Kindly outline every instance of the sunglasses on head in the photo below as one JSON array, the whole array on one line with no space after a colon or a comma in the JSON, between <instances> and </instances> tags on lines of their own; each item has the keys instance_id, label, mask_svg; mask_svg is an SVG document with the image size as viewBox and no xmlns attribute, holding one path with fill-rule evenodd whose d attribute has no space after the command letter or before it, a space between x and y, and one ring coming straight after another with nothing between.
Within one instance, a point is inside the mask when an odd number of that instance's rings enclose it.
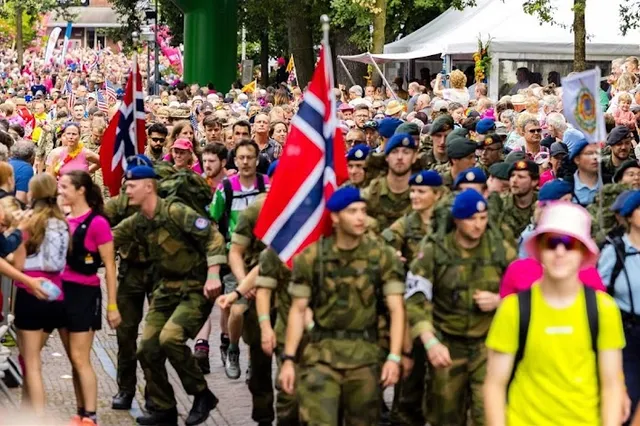
<instances>
[{"instance_id":1,"label":"sunglasses on head","mask_svg":"<svg viewBox=\"0 0 640 426\"><path fill-rule=\"evenodd\" d=\"M540 236L539 239L539 243L541 248L547 250L556 250L558 246L562 245L565 249L569 251L582 249L582 243L577 239L573 237L566 235L548 233Z\"/></svg>"}]
</instances>

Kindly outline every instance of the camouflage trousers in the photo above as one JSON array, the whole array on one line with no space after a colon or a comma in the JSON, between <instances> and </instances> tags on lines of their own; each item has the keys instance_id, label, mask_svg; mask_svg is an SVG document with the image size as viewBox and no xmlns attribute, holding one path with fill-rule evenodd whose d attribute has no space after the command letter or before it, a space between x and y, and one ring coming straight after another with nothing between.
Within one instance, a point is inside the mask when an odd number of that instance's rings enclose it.
<instances>
[{"instance_id":1,"label":"camouflage trousers","mask_svg":"<svg viewBox=\"0 0 640 426\"><path fill-rule=\"evenodd\" d=\"M190 349L185 343L188 338L194 338L203 326L211 311L212 305L204 296L200 287L185 291L180 288L168 288L165 284L161 284L154 290L151 304L146 318L146 322L138 352L138 357L145 375L147 395L156 410L167 410L176 407L174 392L169 382L165 364L167 358L176 371L187 394L194 395L206 389L207 383Z\"/></svg>"},{"instance_id":2,"label":"camouflage trousers","mask_svg":"<svg viewBox=\"0 0 640 426\"><path fill-rule=\"evenodd\" d=\"M352 369L335 369L326 364L319 363L305 366L300 373L300 377L297 383L300 406L300 413L303 424L311 426L342 425L339 421L339 407L342 409L344 425L349 426L368 426L378 424L380 409L380 396L381 390L379 385L380 371L380 364L374 364Z\"/></svg>"},{"instance_id":3,"label":"camouflage trousers","mask_svg":"<svg viewBox=\"0 0 640 426\"><path fill-rule=\"evenodd\" d=\"M136 389L137 347L138 329L143 316L143 310L145 298L150 302L153 284L147 266L143 266L122 260L118 270L118 282L117 303L122 322L116 330L118 347L117 360L117 380L119 391L134 394Z\"/></svg>"},{"instance_id":4,"label":"camouflage trousers","mask_svg":"<svg viewBox=\"0 0 640 426\"><path fill-rule=\"evenodd\" d=\"M467 426L467 413L470 411L474 426L481 426L485 424L482 388L486 373L487 353L483 338L477 339L458 338L450 336L442 336L441 341L449 350L452 362L451 366L447 368L430 368L431 380L427 384L428 394L427 420L430 424L441 426Z\"/></svg>"},{"instance_id":5,"label":"camouflage trousers","mask_svg":"<svg viewBox=\"0 0 640 426\"><path fill-rule=\"evenodd\" d=\"M243 329L243 339L249 347L249 360L251 368L251 374L248 385L252 398L252 418L256 423L264 422L271 423L275 419L275 415L273 407L274 403L274 397L272 373L272 357L265 354L262 349L261 344L261 332L256 312L255 301L251 301L248 309L245 314ZM272 314L272 325L274 321L274 317Z\"/></svg>"},{"instance_id":6,"label":"camouflage trousers","mask_svg":"<svg viewBox=\"0 0 640 426\"><path fill-rule=\"evenodd\" d=\"M296 426L301 425L299 411L298 399L296 394L290 395L282 391L279 384L279 382L276 378L276 388L277 392L276 399L276 408L277 422L278 426ZM275 378L279 377L282 364L280 357L284 350L284 345L279 344L276 348L277 364L278 371ZM297 369L296 374L299 375L299 369Z\"/></svg>"},{"instance_id":7,"label":"camouflage trousers","mask_svg":"<svg viewBox=\"0 0 640 426\"><path fill-rule=\"evenodd\" d=\"M394 390L394 397L390 420L393 425L412 426L423 426L426 422L424 413L425 405L425 384L427 380L427 360L425 350L421 342L417 341L413 344L412 355L414 364L410 374L406 379L399 381Z\"/></svg>"}]
</instances>

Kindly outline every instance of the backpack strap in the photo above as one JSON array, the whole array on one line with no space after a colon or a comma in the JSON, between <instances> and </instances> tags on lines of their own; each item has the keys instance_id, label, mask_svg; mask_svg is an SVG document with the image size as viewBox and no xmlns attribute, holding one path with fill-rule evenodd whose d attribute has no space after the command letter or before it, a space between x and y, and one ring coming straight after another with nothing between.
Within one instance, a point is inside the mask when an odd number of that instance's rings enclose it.
<instances>
[{"instance_id":1,"label":"backpack strap","mask_svg":"<svg viewBox=\"0 0 640 426\"><path fill-rule=\"evenodd\" d=\"M257 181L258 192L260 193L264 193L266 190L264 178L264 175L260 173L257 173L256 179Z\"/></svg>"},{"instance_id":2,"label":"backpack strap","mask_svg":"<svg viewBox=\"0 0 640 426\"><path fill-rule=\"evenodd\" d=\"M626 266L626 259L631 256L640 254L637 252L627 253L625 244L621 236L618 236L608 239L614 249L616 256L616 262L613 268L609 284L607 288L607 293L613 297L615 292L615 282L622 271L626 280L628 292L630 296L629 299L631 314L635 316L635 310L633 294L630 282L630 278Z\"/></svg>"},{"instance_id":3,"label":"backpack strap","mask_svg":"<svg viewBox=\"0 0 640 426\"><path fill-rule=\"evenodd\" d=\"M507 396L508 394L508 390L515 377L516 371L519 364L522 360L524 355L530 322L531 314L531 304L532 296L531 289L528 289L517 294L519 311L518 343L511 374L507 387Z\"/></svg>"},{"instance_id":4,"label":"backpack strap","mask_svg":"<svg viewBox=\"0 0 640 426\"><path fill-rule=\"evenodd\" d=\"M598 342L599 330L599 315L597 303L596 291L590 287L584 286L584 294L591 341L591 347L595 357L596 375L599 390L601 388L599 369Z\"/></svg>"},{"instance_id":5,"label":"backpack strap","mask_svg":"<svg viewBox=\"0 0 640 426\"><path fill-rule=\"evenodd\" d=\"M224 178L222 182L224 195L225 197L225 204L224 215L228 217L230 214L232 205L233 197L233 189L231 183L228 179Z\"/></svg>"}]
</instances>

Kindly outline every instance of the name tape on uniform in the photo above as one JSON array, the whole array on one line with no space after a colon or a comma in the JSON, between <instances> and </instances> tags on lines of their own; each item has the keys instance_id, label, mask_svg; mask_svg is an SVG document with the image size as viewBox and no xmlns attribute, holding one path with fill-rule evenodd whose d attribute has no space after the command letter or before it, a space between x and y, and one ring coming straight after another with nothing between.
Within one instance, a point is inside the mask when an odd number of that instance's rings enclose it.
<instances>
[{"instance_id":1,"label":"name tape on uniform","mask_svg":"<svg viewBox=\"0 0 640 426\"><path fill-rule=\"evenodd\" d=\"M404 297L406 301L408 299L417 293L423 293L428 300L432 300L433 285L430 281L425 278L421 276L416 275L409 271L406 278L405 287L405 292Z\"/></svg>"}]
</instances>

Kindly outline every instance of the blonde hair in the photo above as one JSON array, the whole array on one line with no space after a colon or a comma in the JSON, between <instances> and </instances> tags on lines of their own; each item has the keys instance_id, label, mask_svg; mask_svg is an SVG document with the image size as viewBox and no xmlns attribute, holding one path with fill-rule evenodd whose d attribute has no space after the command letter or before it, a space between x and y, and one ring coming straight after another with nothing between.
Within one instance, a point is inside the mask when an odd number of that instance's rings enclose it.
<instances>
[{"instance_id":1,"label":"blonde hair","mask_svg":"<svg viewBox=\"0 0 640 426\"><path fill-rule=\"evenodd\" d=\"M6 196L0 199L0 207L4 213L4 219L3 224L7 227L13 227L18 225L14 217L14 213L22 210L21 205L15 197L11 196Z\"/></svg>"},{"instance_id":2,"label":"blonde hair","mask_svg":"<svg viewBox=\"0 0 640 426\"><path fill-rule=\"evenodd\" d=\"M633 73L625 72L621 74L616 83L616 88L618 92L627 92L631 90L635 87L636 83L635 84L636 79Z\"/></svg>"},{"instance_id":3,"label":"blonde hair","mask_svg":"<svg viewBox=\"0 0 640 426\"><path fill-rule=\"evenodd\" d=\"M526 112L523 112L519 113L516 119L516 128L519 130L523 131L525 123L530 120L537 120L537 117L533 114Z\"/></svg>"},{"instance_id":4,"label":"blonde hair","mask_svg":"<svg viewBox=\"0 0 640 426\"><path fill-rule=\"evenodd\" d=\"M467 82L467 78L466 76L462 71L458 70L455 70L451 72L450 77L450 82L452 87L456 89L461 89L465 88Z\"/></svg>"},{"instance_id":5,"label":"blonde hair","mask_svg":"<svg viewBox=\"0 0 640 426\"><path fill-rule=\"evenodd\" d=\"M526 98L525 103L525 107L528 112L530 108L538 108L539 106L539 101L536 97L532 96L530 96Z\"/></svg>"},{"instance_id":6,"label":"blonde hair","mask_svg":"<svg viewBox=\"0 0 640 426\"><path fill-rule=\"evenodd\" d=\"M33 215L29 218L26 231L29 235L26 245L27 254L32 254L38 251L44 239L49 218L56 218L66 223L64 215L57 203L57 181L53 176L47 173L43 173L35 176L29 181L29 190L32 199Z\"/></svg>"},{"instance_id":7,"label":"blonde hair","mask_svg":"<svg viewBox=\"0 0 640 426\"><path fill-rule=\"evenodd\" d=\"M4 161L0 162L0 186L6 185L9 181L9 179L13 178L14 176L14 172L12 166L8 163Z\"/></svg>"},{"instance_id":8,"label":"blonde hair","mask_svg":"<svg viewBox=\"0 0 640 426\"><path fill-rule=\"evenodd\" d=\"M631 104L632 102L632 98L630 94L626 92L622 93L621 93L618 98L618 103L627 103Z\"/></svg>"}]
</instances>

